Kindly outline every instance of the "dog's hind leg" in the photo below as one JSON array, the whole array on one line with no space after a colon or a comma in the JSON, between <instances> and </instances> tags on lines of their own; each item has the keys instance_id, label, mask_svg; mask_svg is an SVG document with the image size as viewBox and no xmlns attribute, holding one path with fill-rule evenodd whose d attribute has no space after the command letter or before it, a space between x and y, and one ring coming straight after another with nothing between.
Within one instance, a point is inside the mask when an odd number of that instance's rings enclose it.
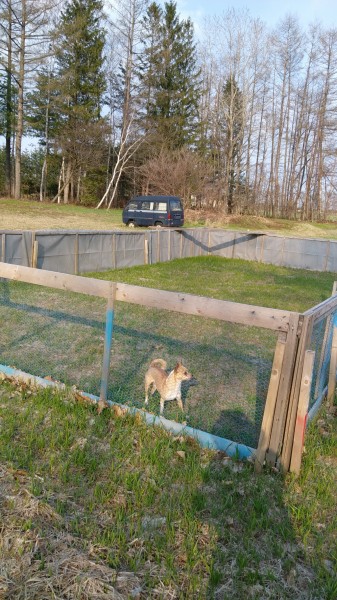
<instances>
[{"instance_id":1,"label":"dog's hind leg","mask_svg":"<svg viewBox=\"0 0 337 600\"><path fill-rule=\"evenodd\" d=\"M146 376L145 379L145 399L144 404L147 405L148 405L148 392L150 385L151 387L151 382L147 380Z\"/></svg>"},{"instance_id":2,"label":"dog's hind leg","mask_svg":"<svg viewBox=\"0 0 337 600\"><path fill-rule=\"evenodd\" d=\"M152 395L156 389L156 386L154 381L152 377L146 376L145 377L145 405L149 404L148 403L148 396L149 390Z\"/></svg>"},{"instance_id":3,"label":"dog's hind leg","mask_svg":"<svg viewBox=\"0 0 337 600\"><path fill-rule=\"evenodd\" d=\"M162 415L164 410L164 400L161 396L160 401L160 415Z\"/></svg>"}]
</instances>

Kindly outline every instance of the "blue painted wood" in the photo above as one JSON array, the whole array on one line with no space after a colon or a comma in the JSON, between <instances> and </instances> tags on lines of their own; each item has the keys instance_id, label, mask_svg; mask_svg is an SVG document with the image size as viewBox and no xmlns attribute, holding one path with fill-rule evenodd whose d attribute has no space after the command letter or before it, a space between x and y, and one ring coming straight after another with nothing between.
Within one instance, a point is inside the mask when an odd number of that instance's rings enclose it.
<instances>
[{"instance_id":1,"label":"blue painted wood","mask_svg":"<svg viewBox=\"0 0 337 600\"><path fill-rule=\"evenodd\" d=\"M107 308L106 315L105 335L104 348L101 382L100 391L100 400L106 401L107 399L110 362L111 351L113 335L114 311L112 308Z\"/></svg>"}]
</instances>

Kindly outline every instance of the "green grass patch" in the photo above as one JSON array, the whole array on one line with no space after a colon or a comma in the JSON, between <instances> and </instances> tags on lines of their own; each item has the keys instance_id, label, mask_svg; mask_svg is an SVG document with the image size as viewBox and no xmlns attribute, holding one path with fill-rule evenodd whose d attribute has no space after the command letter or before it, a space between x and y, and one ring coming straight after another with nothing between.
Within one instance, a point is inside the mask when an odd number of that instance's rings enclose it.
<instances>
[{"instance_id":1,"label":"green grass patch","mask_svg":"<svg viewBox=\"0 0 337 600\"><path fill-rule=\"evenodd\" d=\"M277 334L260 328L238 325L118 302L115 311L113 342L108 397L119 403L142 408L144 400L144 374L153 358L164 358L171 369L181 357L194 376L193 385L183 387L184 413L179 410L175 402L165 403L165 417L253 447L257 445ZM0 347L0 362L39 376L50 376L69 385L75 385L85 391L99 395L104 339L105 302L92 297L62 292L16 282L9 283L3 282L0 286L0 315L3 323ZM334 275L297 270L217 257L200 257L90 275L160 289L165 289L284 309L302 311L328 297L331 292ZM159 399L156 393L150 400L149 411L159 414Z\"/></svg>"},{"instance_id":2,"label":"green grass patch","mask_svg":"<svg viewBox=\"0 0 337 600\"><path fill-rule=\"evenodd\" d=\"M77 404L70 394L53 390L33 391L23 384L12 385L4 380L0 385L0 459L2 528L0 534L0 548L2 556L1 584L7 599L27 597L33 600L43 597L47 580L49 593L63 597L112 597L114 589L128 598L234 599L251 598L324 598L331 600L336 597L336 518L335 514L337 425L335 416L321 415L309 431L302 473L298 480L266 471L256 477L251 465L229 460L224 454L201 449L195 441L182 437L173 437L161 429L146 426L141 418L128 415L118 417L108 410L98 416L95 408Z\"/></svg>"},{"instance_id":3,"label":"green grass patch","mask_svg":"<svg viewBox=\"0 0 337 600\"><path fill-rule=\"evenodd\" d=\"M324 273L299 269L293 269L237 259L230 259L212 256L178 259L168 262L88 274L97 278L122 282L147 287L194 294L225 300L287 310L302 312L324 300L331 295L333 283L336 277L334 273Z\"/></svg>"}]
</instances>

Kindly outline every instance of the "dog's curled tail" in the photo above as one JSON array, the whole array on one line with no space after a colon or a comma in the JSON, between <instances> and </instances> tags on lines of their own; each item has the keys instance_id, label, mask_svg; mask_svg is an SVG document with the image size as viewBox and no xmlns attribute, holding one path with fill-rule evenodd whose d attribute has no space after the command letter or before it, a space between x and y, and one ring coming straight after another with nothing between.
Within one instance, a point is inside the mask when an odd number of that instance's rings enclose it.
<instances>
[{"instance_id":1,"label":"dog's curled tail","mask_svg":"<svg viewBox=\"0 0 337 600\"><path fill-rule=\"evenodd\" d=\"M150 366L156 366L160 365L161 368L165 370L167 366L167 362L165 360L161 359L155 359L151 361Z\"/></svg>"}]
</instances>

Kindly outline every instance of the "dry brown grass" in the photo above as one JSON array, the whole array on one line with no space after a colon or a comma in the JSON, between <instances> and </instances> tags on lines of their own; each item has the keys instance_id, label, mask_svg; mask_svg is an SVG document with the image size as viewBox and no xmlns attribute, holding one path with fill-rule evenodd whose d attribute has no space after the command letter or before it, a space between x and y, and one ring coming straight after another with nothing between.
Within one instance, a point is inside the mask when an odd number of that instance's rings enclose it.
<instances>
[{"instance_id":1,"label":"dry brown grass","mask_svg":"<svg viewBox=\"0 0 337 600\"><path fill-rule=\"evenodd\" d=\"M119 228L125 228L122 222L121 214L121 210L99 210L79 206L44 203L23 200L17 201L0 199L0 230L46 230L51 229L72 230L109 230Z\"/></svg>"},{"instance_id":2,"label":"dry brown grass","mask_svg":"<svg viewBox=\"0 0 337 600\"><path fill-rule=\"evenodd\" d=\"M122 212L119 208L110 210L90 208L81 206L52 204L47 202L41 203L37 201L0 199L0 230L43 230L47 229L100 230L125 229L122 220ZM315 223L266 218L261 216L241 215L228 215L208 210L199 210L185 209L185 226L190 227L203 226L216 227L239 230L260 231L270 231L278 234L302 237L315 237L337 239L337 224L333 222L319 224Z\"/></svg>"},{"instance_id":3,"label":"dry brown grass","mask_svg":"<svg viewBox=\"0 0 337 600\"><path fill-rule=\"evenodd\" d=\"M41 600L55 598L90 600L119 600L139 597L140 579L131 572L117 572L98 558L98 549L93 546L85 548L81 539L68 533L65 520L48 504L33 495L28 489L32 487L33 479L26 471L7 467L3 464L0 468L0 502L2 521L0 533L0 552L2 559L0 570L0 598L8 600Z\"/></svg>"},{"instance_id":4,"label":"dry brown grass","mask_svg":"<svg viewBox=\"0 0 337 600\"><path fill-rule=\"evenodd\" d=\"M303 237L326 238L337 239L337 224L332 221L320 224L311 222L293 221L277 218L268 218L256 215L230 215L208 210L195 210L187 209L185 212L185 221L191 225L202 225L209 227L254 231L269 231L276 234L290 236Z\"/></svg>"}]
</instances>

